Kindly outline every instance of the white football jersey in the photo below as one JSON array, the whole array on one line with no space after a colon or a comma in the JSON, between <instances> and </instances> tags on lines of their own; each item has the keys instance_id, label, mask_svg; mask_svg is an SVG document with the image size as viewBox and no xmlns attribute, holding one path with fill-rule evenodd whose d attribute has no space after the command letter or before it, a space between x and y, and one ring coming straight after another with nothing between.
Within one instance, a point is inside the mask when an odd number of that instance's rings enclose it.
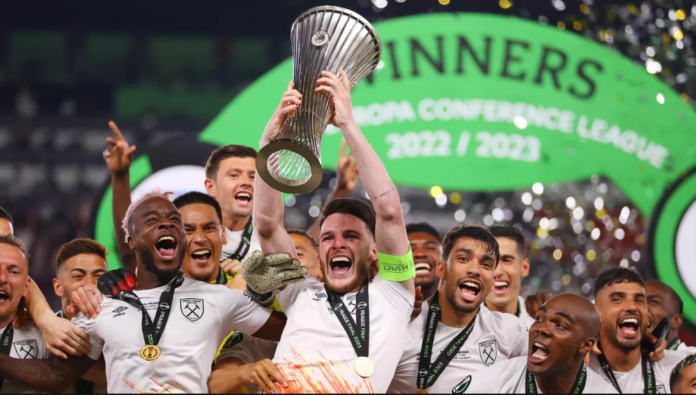
<instances>
[{"instance_id":1,"label":"white football jersey","mask_svg":"<svg viewBox=\"0 0 696 395\"><path fill-rule=\"evenodd\" d=\"M529 329L534 322L535 318L529 315L526 308L525 303L525 298L521 296L518 296L519 315L518 317L526 328Z\"/></svg>"},{"instance_id":2,"label":"white football jersey","mask_svg":"<svg viewBox=\"0 0 696 395\"><path fill-rule=\"evenodd\" d=\"M222 347L217 360L218 363L227 358L235 358L247 364L255 363L264 359L273 359L277 346L278 342L266 340L247 335L240 332L235 332ZM261 393L261 387L251 384L244 385L244 387L248 393Z\"/></svg>"},{"instance_id":3,"label":"white football jersey","mask_svg":"<svg viewBox=\"0 0 696 395\"><path fill-rule=\"evenodd\" d=\"M696 354L696 347L691 347L682 342L681 341L678 347L677 347L676 351L684 351L690 354Z\"/></svg>"},{"instance_id":4,"label":"white football jersey","mask_svg":"<svg viewBox=\"0 0 696 395\"><path fill-rule=\"evenodd\" d=\"M482 304L474 325L474 327L466 341L432 386L428 388L428 393L448 393L467 375L487 368L504 360L528 354L528 332L520 320L512 314L492 312ZM407 346L399 364L389 390L390 393L416 393L421 348L428 319L429 306L427 302L423 302L421 315L409 324L409 333ZM430 364L434 363L441 352L445 351L450 342L458 336L464 328L449 327L439 323L436 330Z\"/></svg>"},{"instance_id":5,"label":"white football jersey","mask_svg":"<svg viewBox=\"0 0 696 395\"><path fill-rule=\"evenodd\" d=\"M145 345L142 329L142 313L138 308L118 299L104 299L101 307L102 311L96 319L89 319L80 313L72 321L84 330L90 337L92 345L91 358L96 360L103 351L105 359L109 393L138 392L185 392L208 393L207 382L215 355L223 339L233 330L254 333L268 321L270 311L253 302L241 291L185 278L183 283L175 290L169 318L158 345L161 350L159 358L153 361L146 361L140 357L141 348ZM156 313L160 297L166 286L153 289L134 291L153 320Z\"/></svg>"},{"instance_id":6,"label":"white football jersey","mask_svg":"<svg viewBox=\"0 0 696 395\"><path fill-rule=\"evenodd\" d=\"M225 236L228 244L223 245L221 261L232 255L236 252L242 240L244 230L238 231L231 231L225 227ZM250 242L250 247L246 251L242 251L243 255L242 261L246 258L250 256L253 251L261 251L260 241L255 227L254 226Z\"/></svg>"},{"instance_id":7,"label":"white football jersey","mask_svg":"<svg viewBox=\"0 0 696 395\"><path fill-rule=\"evenodd\" d=\"M50 353L46 348L42 332L37 328L33 322L25 322L20 329L14 329L11 347L9 357L19 359L49 359ZM0 393L40 393L20 384L14 383L4 379ZM5 328L0 328L0 335L4 332Z\"/></svg>"},{"instance_id":8,"label":"white football jersey","mask_svg":"<svg viewBox=\"0 0 696 395\"><path fill-rule=\"evenodd\" d=\"M674 367L690 353L687 352L666 350L664 359L652 363L655 377L657 393L670 393L670 376ZM615 377L621 389L622 393L643 393L644 384L641 361L634 368L627 372L620 372L614 371ZM590 353L590 358L589 369L601 376L611 386L611 382L602 369L598 359L594 353Z\"/></svg>"},{"instance_id":9,"label":"white football jersey","mask_svg":"<svg viewBox=\"0 0 696 395\"><path fill-rule=\"evenodd\" d=\"M357 356L349 338L328 302L324 284L310 275L304 282L288 286L283 291L275 291L280 304L288 318L287 323L273 361L281 371L289 384L288 389L276 385L278 392L331 393L385 393L392 379L397 365L406 345L407 329L414 303L414 296L400 283L385 280L378 274L369 285L369 359L374 363L374 373L367 379L356 374L353 366ZM356 293L348 293L341 298L355 321Z\"/></svg>"},{"instance_id":10,"label":"white football jersey","mask_svg":"<svg viewBox=\"0 0 696 395\"><path fill-rule=\"evenodd\" d=\"M462 378L460 382L447 393L492 393L525 394L527 359L526 355L501 362L492 367ZM587 380L584 388L583 393L597 394L602 393L610 393L614 394L618 393L611 385L606 383L599 375L587 368ZM537 392L541 394L541 390L537 387Z\"/></svg>"}]
</instances>

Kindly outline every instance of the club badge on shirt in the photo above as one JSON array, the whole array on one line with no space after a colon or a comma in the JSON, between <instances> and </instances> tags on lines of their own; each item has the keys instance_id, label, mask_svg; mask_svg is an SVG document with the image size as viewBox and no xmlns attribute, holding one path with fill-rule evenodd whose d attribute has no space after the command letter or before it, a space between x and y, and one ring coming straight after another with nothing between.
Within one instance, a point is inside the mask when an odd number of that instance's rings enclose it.
<instances>
[{"instance_id":1,"label":"club badge on shirt","mask_svg":"<svg viewBox=\"0 0 696 395\"><path fill-rule=\"evenodd\" d=\"M196 298L181 298L180 301L180 305L181 311L185 318L193 322L197 321L203 317L204 311L204 300Z\"/></svg>"},{"instance_id":2,"label":"club badge on shirt","mask_svg":"<svg viewBox=\"0 0 696 395\"><path fill-rule=\"evenodd\" d=\"M482 362L487 366L492 366L495 362L497 358L498 353L497 346L497 340L489 340L491 341L486 341L479 343L479 351Z\"/></svg>"},{"instance_id":3,"label":"club badge on shirt","mask_svg":"<svg viewBox=\"0 0 696 395\"><path fill-rule=\"evenodd\" d=\"M21 359L37 359L38 353L38 347L37 342L34 338L29 340L25 340L14 342L14 347L17 354Z\"/></svg>"}]
</instances>

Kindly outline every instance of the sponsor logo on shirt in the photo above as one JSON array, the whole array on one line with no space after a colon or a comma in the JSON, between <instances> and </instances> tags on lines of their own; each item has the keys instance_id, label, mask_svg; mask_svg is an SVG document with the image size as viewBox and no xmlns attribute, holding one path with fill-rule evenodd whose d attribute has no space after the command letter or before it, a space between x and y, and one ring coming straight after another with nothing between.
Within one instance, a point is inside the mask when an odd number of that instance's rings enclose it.
<instances>
[{"instance_id":1,"label":"sponsor logo on shirt","mask_svg":"<svg viewBox=\"0 0 696 395\"><path fill-rule=\"evenodd\" d=\"M37 359L38 355L38 349L37 342L34 338L29 340L25 340L14 342L14 347L16 352L20 359Z\"/></svg>"},{"instance_id":2,"label":"sponsor logo on shirt","mask_svg":"<svg viewBox=\"0 0 696 395\"><path fill-rule=\"evenodd\" d=\"M223 346L224 349L228 349L239 343L243 340L243 334L239 332L236 332L231 336L229 338Z\"/></svg>"},{"instance_id":3,"label":"sponsor logo on shirt","mask_svg":"<svg viewBox=\"0 0 696 395\"><path fill-rule=\"evenodd\" d=\"M656 386L656 393L661 394L666 394L667 392L664 385L661 384Z\"/></svg>"},{"instance_id":4,"label":"sponsor logo on shirt","mask_svg":"<svg viewBox=\"0 0 696 395\"><path fill-rule=\"evenodd\" d=\"M185 318L192 322L196 322L203 316L204 312L204 300L196 298L181 298L180 301L180 305L181 311Z\"/></svg>"},{"instance_id":5,"label":"sponsor logo on shirt","mask_svg":"<svg viewBox=\"0 0 696 395\"><path fill-rule=\"evenodd\" d=\"M112 313L114 313L113 318L114 318L125 315L125 311L129 307L121 306L113 310Z\"/></svg>"},{"instance_id":6,"label":"sponsor logo on shirt","mask_svg":"<svg viewBox=\"0 0 696 395\"><path fill-rule=\"evenodd\" d=\"M497 340L490 340L479 343L479 352L482 362L487 366L492 366L495 362L498 354L497 349Z\"/></svg>"},{"instance_id":7,"label":"sponsor logo on shirt","mask_svg":"<svg viewBox=\"0 0 696 395\"><path fill-rule=\"evenodd\" d=\"M315 293L315 298L311 299L314 301L318 301L323 298L327 298L327 294L323 293L317 293L316 295Z\"/></svg>"},{"instance_id":8,"label":"sponsor logo on shirt","mask_svg":"<svg viewBox=\"0 0 696 395\"><path fill-rule=\"evenodd\" d=\"M460 394L466 392L471 382L471 375L465 377L459 384L452 389L452 393L456 394Z\"/></svg>"}]
</instances>

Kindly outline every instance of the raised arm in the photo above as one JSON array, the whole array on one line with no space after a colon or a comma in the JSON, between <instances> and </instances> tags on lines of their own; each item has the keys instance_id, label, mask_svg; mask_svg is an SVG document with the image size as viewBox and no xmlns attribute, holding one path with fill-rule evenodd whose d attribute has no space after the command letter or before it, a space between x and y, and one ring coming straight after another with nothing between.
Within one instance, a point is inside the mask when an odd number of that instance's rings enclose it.
<instances>
[{"instance_id":1,"label":"raised arm","mask_svg":"<svg viewBox=\"0 0 696 395\"><path fill-rule=\"evenodd\" d=\"M255 198L253 212L254 223L260 240L261 249L265 254L284 253L289 253L293 258L297 257L294 244L285 230L283 223L284 206L281 192L274 189L264 182L262 178L257 176L255 180ZM301 95L298 91L293 89L294 83L290 82L286 91L283 95L281 102L264 130L261 142L261 147L267 145L279 131L289 114L301 104Z\"/></svg>"},{"instance_id":2,"label":"raised arm","mask_svg":"<svg viewBox=\"0 0 696 395\"><path fill-rule=\"evenodd\" d=\"M115 138L108 137L106 141L110 145L104 152L104 158L111 174L112 186L112 213L118 254L122 264L127 269L134 272L136 269L136 261L134 252L130 249L125 241L125 234L121 226L122 221L131 202L131 193L129 177L129 170L132 163L133 154L136 149L134 145L130 146L124 138L116 124L110 120L109 126L114 134Z\"/></svg>"},{"instance_id":3,"label":"raised arm","mask_svg":"<svg viewBox=\"0 0 696 395\"><path fill-rule=\"evenodd\" d=\"M317 83L317 92L324 92L332 97L335 111L332 121L334 125L341 129L354 158L364 186L370 198L376 213L376 240L378 252L394 257L403 257L409 254L410 249L401 208L401 204L397 190L378 156L364 136L353 117L350 93L350 82L346 73L341 69L341 80L331 72L323 71L322 76ZM400 281L408 290L415 293L414 279L410 278ZM381 265L380 270L385 268Z\"/></svg>"},{"instance_id":4,"label":"raised arm","mask_svg":"<svg viewBox=\"0 0 696 395\"><path fill-rule=\"evenodd\" d=\"M60 358L67 359L67 354L76 355L81 355L89 353L91 349L89 337L86 333L68 320L56 316L48 304L44 296L36 284L31 280L29 291L25 299L25 303L29 314L38 327L44 335L47 349L53 354Z\"/></svg>"},{"instance_id":5,"label":"raised arm","mask_svg":"<svg viewBox=\"0 0 696 395\"><path fill-rule=\"evenodd\" d=\"M7 380L26 386L38 391L52 393L62 393L88 370L96 361L86 356L70 357L68 360L56 358L52 356L45 360L12 358L5 355L0 355L0 376Z\"/></svg>"}]
</instances>

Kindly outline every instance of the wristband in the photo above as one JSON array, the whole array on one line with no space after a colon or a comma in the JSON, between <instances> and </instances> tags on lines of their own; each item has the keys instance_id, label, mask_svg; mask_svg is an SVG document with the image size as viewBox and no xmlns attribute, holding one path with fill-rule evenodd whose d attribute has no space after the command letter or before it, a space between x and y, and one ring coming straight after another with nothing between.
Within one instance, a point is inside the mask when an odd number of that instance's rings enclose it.
<instances>
[{"instance_id":1,"label":"wristband","mask_svg":"<svg viewBox=\"0 0 696 395\"><path fill-rule=\"evenodd\" d=\"M416 273L411 249L409 246L409 251L404 255L400 257L393 256L377 252L379 271L379 275L386 280L397 282L401 282L414 278Z\"/></svg>"},{"instance_id":2,"label":"wristband","mask_svg":"<svg viewBox=\"0 0 696 395\"><path fill-rule=\"evenodd\" d=\"M256 292L250 287L249 287L247 283L247 290L246 294L254 301L259 304L263 305L270 304L271 300L274 296L272 292L271 292L264 294L260 294Z\"/></svg>"}]
</instances>

